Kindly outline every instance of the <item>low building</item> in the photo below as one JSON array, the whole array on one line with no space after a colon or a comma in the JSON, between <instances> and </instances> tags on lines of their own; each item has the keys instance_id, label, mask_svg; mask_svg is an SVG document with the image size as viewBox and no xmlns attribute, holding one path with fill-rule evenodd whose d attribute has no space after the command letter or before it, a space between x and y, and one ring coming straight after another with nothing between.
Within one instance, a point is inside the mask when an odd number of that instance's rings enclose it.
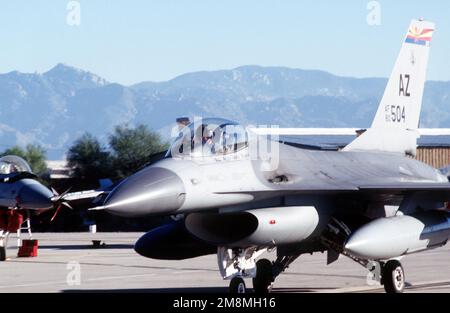
<instances>
[{"instance_id":1,"label":"low building","mask_svg":"<svg viewBox=\"0 0 450 313\"><path fill-rule=\"evenodd\" d=\"M424 143L420 144L418 148L416 157L417 159L438 169L446 167L450 165L450 135L445 140L445 142L440 142L442 138L431 140L430 139L430 143Z\"/></svg>"},{"instance_id":2,"label":"low building","mask_svg":"<svg viewBox=\"0 0 450 313\"><path fill-rule=\"evenodd\" d=\"M46 162L48 170L49 170L49 176L51 180L61 180L68 179L71 177L72 173L72 169L67 165L67 161L65 160L47 160Z\"/></svg>"}]
</instances>

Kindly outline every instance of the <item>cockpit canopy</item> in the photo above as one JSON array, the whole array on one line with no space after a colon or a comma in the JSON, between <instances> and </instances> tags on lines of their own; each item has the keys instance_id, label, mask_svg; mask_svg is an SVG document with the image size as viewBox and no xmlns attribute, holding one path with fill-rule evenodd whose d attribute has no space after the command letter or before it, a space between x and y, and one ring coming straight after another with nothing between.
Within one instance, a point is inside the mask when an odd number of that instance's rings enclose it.
<instances>
[{"instance_id":1,"label":"cockpit canopy","mask_svg":"<svg viewBox=\"0 0 450 313\"><path fill-rule=\"evenodd\" d=\"M20 157L12 155L8 155L0 158L0 174L7 174L25 172L32 173L32 171L30 167L26 161Z\"/></svg>"},{"instance_id":2,"label":"cockpit canopy","mask_svg":"<svg viewBox=\"0 0 450 313\"><path fill-rule=\"evenodd\" d=\"M248 136L247 132L243 126L235 122L224 119L214 118L208 118L192 122L181 130L178 136L174 141L167 155L173 157L204 157L230 154L241 150L248 146Z\"/></svg>"}]
</instances>

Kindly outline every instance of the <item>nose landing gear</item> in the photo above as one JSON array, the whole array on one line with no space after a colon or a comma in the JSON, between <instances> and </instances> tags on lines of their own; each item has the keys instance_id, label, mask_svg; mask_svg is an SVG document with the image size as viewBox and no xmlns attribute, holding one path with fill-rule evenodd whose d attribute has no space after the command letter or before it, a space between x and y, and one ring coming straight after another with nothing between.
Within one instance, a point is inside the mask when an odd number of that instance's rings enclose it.
<instances>
[{"instance_id":1,"label":"nose landing gear","mask_svg":"<svg viewBox=\"0 0 450 313\"><path fill-rule=\"evenodd\" d=\"M229 293L234 294L242 293L246 293L246 285L242 277L234 277L231 281L229 287Z\"/></svg>"},{"instance_id":2,"label":"nose landing gear","mask_svg":"<svg viewBox=\"0 0 450 313\"><path fill-rule=\"evenodd\" d=\"M244 249L237 248L231 249L224 247L219 247L217 254L219 268L221 275L224 279L231 279L229 287L230 293L246 293L246 286L243 278L252 278L256 276L256 272L257 270L255 261L260 255L266 251L266 249L259 249L256 247L252 247Z\"/></svg>"},{"instance_id":3,"label":"nose landing gear","mask_svg":"<svg viewBox=\"0 0 450 313\"><path fill-rule=\"evenodd\" d=\"M254 291L259 294L267 294L272 290L272 286L275 280L293 261L297 259L299 255L287 256L279 255L273 263L267 259L261 259L256 262L256 259L268 250L265 248L251 247L244 249L239 248L231 249L224 247L219 247L217 254L219 268L221 275L224 279L231 279L229 289L229 293L244 293L247 291L244 278L252 278Z\"/></svg>"},{"instance_id":4,"label":"nose landing gear","mask_svg":"<svg viewBox=\"0 0 450 313\"><path fill-rule=\"evenodd\" d=\"M256 264L256 275L253 279L253 287L255 292L259 294L265 294L269 293L272 287L274 281L273 268L272 262L267 259L260 259Z\"/></svg>"},{"instance_id":5,"label":"nose landing gear","mask_svg":"<svg viewBox=\"0 0 450 313\"><path fill-rule=\"evenodd\" d=\"M7 232L0 231L0 261L6 261L6 250L9 233Z\"/></svg>"},{"instance_id":6,"label":"nose landing gear","mask_svg":"<svg viewBox=\"0 0 450 313\"><path fill-rule=\"evenodd\" d=\"M5 261L6 259L6 251L5 247L1 246L0 247L0 261Z\"/></svg>"}]
</instances>

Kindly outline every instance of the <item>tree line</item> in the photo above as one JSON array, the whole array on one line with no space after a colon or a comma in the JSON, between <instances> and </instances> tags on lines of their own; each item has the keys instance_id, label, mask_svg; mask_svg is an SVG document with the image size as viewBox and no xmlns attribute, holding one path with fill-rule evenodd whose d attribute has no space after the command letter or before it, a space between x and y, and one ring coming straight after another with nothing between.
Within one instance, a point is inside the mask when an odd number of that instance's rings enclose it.
<instances>
[{"instance_id":1,"label":"tree line","mask_svg":"<svg viewBox=\"0 0 450 313\"><path fill-rule=\"evenodd\" d=\"M73 169L72 178L93 181L104 178L109 178L115 180L125 178L138 170L147 164L150 160L152 155L163 152L168 149L168 144L163 140L159 134L151 130L145 125L142 124L135 127L131 127L127 125L116 126L112 132L108 136L107 144L103 144L96 137L89 133L84 134L76 140L68 150L67 155L68 166ZM42 146L29 144L25 148L17 146L5 150L0 156L9 155L16 155L26 160L29 164L35 174L45 179L48 172L46 162L46 151Z\"/></svg>"}]
</instances>

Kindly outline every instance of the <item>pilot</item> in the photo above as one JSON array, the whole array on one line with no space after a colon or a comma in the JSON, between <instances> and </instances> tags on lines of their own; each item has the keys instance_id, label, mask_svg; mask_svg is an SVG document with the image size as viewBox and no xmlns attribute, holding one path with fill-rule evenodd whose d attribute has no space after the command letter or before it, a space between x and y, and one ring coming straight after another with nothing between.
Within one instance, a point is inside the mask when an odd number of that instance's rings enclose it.
<instances>
[{"instance_id":1,"label":"pilot","mask_svg":"<svg viewBox=\"0 0 450 313\"><path fill-rule=\"evenodd\" d=\"M197 128L194 138L192 140L192 147L193 149L200 148L199 146L201 143L201 148L203 152L203 154L209 154L214 153L214 132L205 124L203 124Z\"/></svg>"},{"instance_id":2,"label":"pilot","mask_svg":"<svg viewBox=\"0 0 450 313\"><path fill-rule=\"evenodd\" d=\"M203 132L202 141L203 151L205 151L208 153L216 154L215 153L214 133L214 131L210 129L209 130L206 126L203 128Z\"/></svg>"},{"instance_id":3,"label":"pilot","mask_svg":"<svg viewBox=\"0 0 450 313\"><path fill-rule=\"evenodd\" d=\"M230 136L227 131L223 131L221 137L220 142L221 152L223 153L227 153L229 150L229 146L228 146L231 139L230 140Z\"/></svg>"},{"instance_id":4,"label":"pilot","mask_svg":"<svg viewBox=\"0 0 450 313\"><path fill-rule=\"evenodd\" d=\"M206 144L211 145L213 142L213 138L214 132L211 130L207 129L203 132L202 143L204 145Z\"/></svg>"},{"instance_id":5,"label":"pilot","mask_svg":"<svg viewBox=\"0 0 450 313\"><path fill-rule=\"evenodd\" d=\"M17 165L11 163L10 166L10 173L14 173L19 172L19 170L18 166L15 166Z\"/></svg>"}]
</instances>

